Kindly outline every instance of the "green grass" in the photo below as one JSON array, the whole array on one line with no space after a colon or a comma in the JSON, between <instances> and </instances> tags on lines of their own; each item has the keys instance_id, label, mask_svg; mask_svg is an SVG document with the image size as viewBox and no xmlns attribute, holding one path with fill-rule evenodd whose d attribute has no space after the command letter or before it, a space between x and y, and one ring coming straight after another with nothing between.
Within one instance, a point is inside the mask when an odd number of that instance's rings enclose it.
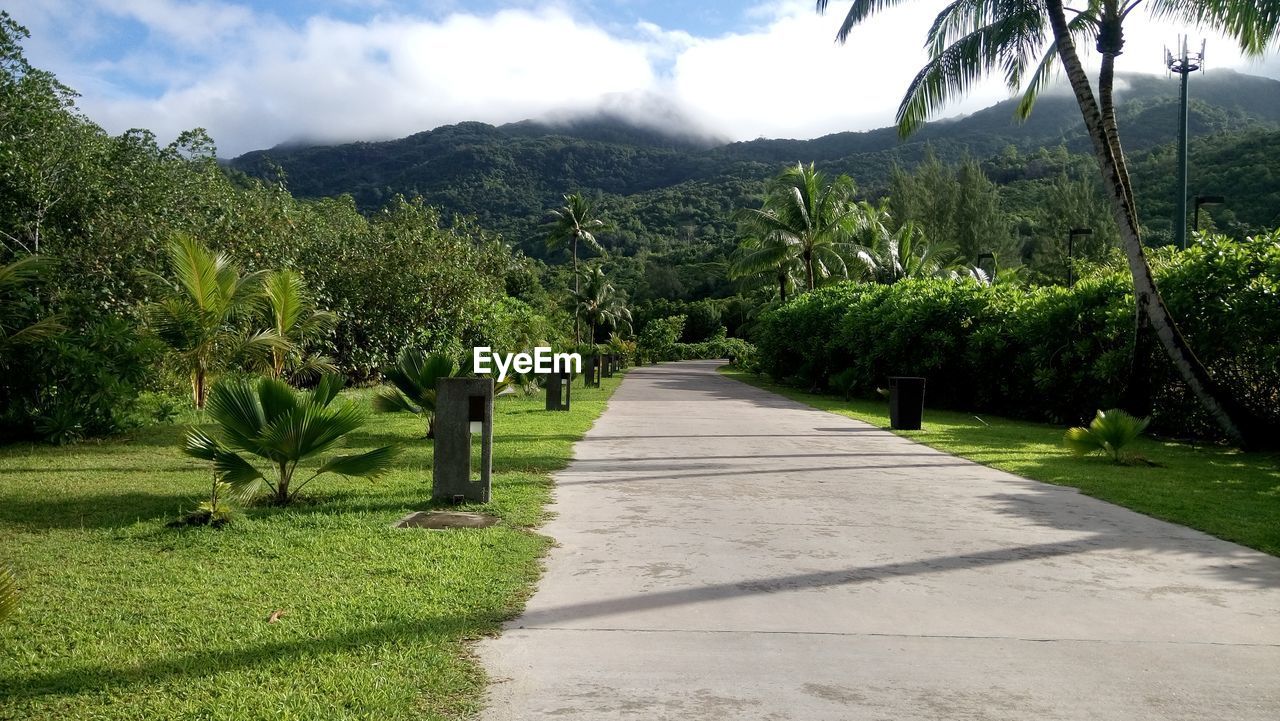
<instances>
[{"instance_id":1,"label":"green grass","mask_svg":"<svg viewBox=\"0 0 1280 721\"><path fill-rule=\"evenodd\" d=\"M926 408L922 431L895 431L925 445L1030 479L1078 488L1084 493L1162 519L1181 524L1275 555L1280 555L1280 459L1276 455L1245 453L1217 446L1195 445L1144 438L1135 443L1132 450L1161 466L1120 466L1101 456L1081 457L1071 454L1062 443L1064 427ZM807 393L772 383L759 376L724 368L725 375L805 404L885 428L889 425L887 402L861 400L845 401L837 397Z\"/></svg>"},{"instance_id":2,"label":"green grass","mask_svg":"<svg viewBox=\"0 0 1280 721\"><path fill-rule=\"evenodd\" d=\"M165 524L196 505L211 478L207 464L180 454L178 426L153 427L119 439L61 448L25 445L0 449L0 561L14 564L24 590L17 615L0 625L0 719L402 719L467 717L478 709L485 678L469 651L470 641L494 632L520 609L536 578L549 540L535 533L550 495L550 473L566 465L573 445L601 412L621 377L613 377L599 390L574 387L572 413L545 413L542 398L499 398L496 404L493 503L467 508L497 514L503 522L489 529L439 531L391 529L391 523L412 510L430 507L431 445L421 439L425 424L408 414L374 416L349 445L358 451L397 441L405 447L394 472L375 483L330 475L307 487L307 500L292 508L249 507L227 528L168 528ZM275 610L285 612L275 624L267 621Z\"/></svg>"}]
</instances>

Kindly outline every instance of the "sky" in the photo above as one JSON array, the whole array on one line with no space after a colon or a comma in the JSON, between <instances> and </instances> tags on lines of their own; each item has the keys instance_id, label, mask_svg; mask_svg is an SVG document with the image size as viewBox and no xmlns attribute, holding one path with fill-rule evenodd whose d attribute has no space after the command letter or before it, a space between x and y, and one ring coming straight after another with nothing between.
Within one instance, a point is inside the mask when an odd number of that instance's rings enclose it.
<instances>
[{"instance_id":1,"label":"sky","mask_svg":"<svg viewBox=\"0 0 1280 721\"><path fill-rule=\"evenodd\" d=\"M670 125L735 141L760 137L803 138L890 125L903 92L926 58L922 45L931 20L947 0L917 0L884 12L840 46L833 39L848 1L833 0L826 16L815 13L813 0L412 0L238 0L10 0L5 6L33 35L24 45L29 59L81 93L80 108L111 133L145 126L166 142L187 128L206 127L225 157L290 141L329 142L389 139L469 119L498 124L526 119L555 119L607 109L655 126ZM1163 48L1183 33L1208 40L1208 66L1280 78L1280 62L1274 52L1261 61L1243 59L1229 41L1198 30L1152 21L1139 11L1126 27L1127 49L1117 64L1120 71L1163 73ZM1010 96L1002 84L992 80L941 113L943 117L972 112Z\"/></svg>"}]
</instances>

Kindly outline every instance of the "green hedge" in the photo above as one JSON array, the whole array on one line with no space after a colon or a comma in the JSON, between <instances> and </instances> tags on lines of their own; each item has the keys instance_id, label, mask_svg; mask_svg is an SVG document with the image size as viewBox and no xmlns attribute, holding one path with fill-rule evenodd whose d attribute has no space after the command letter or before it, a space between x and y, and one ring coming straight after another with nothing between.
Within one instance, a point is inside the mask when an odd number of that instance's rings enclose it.
<instances>
[{"instance_id":1,"label":"green hedge","mask_svg":"<svg viewBox=\"0 0 1280 721\"><path fill-rule=\"evenodd\" d=\"M946 280L911 280L892 285L836 284L799 297L764 316L755 336L761 370L780 380L809 388L869 396L884 388L890 375L927 376L929 405L1063 423L1075 423L1091 417L1096 409L1121 405L1127 389L1132 348L1133 300L1128 271L1114 268L1082 279L1074 288L990 286ZM1186 252L1165 251L1153 258L1159 286L1187 338L1214 375L1249 406L1272 420L1280 420L1280 233L1241 241L1211 236ZM1216 434L1157 346L1150 355L1155 429L1171 434L1205 436Z\"/></svg>"}]
</instances>

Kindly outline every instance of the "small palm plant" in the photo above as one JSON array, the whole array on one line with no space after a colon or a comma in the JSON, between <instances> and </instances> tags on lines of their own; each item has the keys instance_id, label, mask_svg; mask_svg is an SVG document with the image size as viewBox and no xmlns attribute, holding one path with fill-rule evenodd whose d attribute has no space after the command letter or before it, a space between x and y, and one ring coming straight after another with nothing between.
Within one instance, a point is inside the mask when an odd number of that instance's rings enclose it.
<instances>
[{"instance_id":1,"label":"small palm plant","mask_svg":"<svg viewBox=\"0 0 1280 721\"><path fill-rule=\"evenodd\" d=\"M457 373L457 366L452 358L441 354L428 355L419 349L406 348L401 351L394 366L385 370L383 374L394 387L381 389L374 397L373 404L377 412L397 412L406 411L423 416L427 424L427 439L434 439L434 426L437 382L442 378L451 377Z\"/></svg>"},{"instance_id":2,"label":"small palm plant","mask_svg":"<svg viewBox=\"0 0 1280 721\"><path fill-rule=\"evenodd\" d=\"M318 309L308 293L302 278L296 271L280 270L268 273L263 280L263 291L272 331L279 340L279 344L271 348L270 358L265 362L270 375L275 378L290 378L294 380L309 380L323 374L338 372L331 358L308 352L308 347L323 339L337 325L338 319L334 313Z\"/></svg>"},{"instance_id":3,"label":"small palm plant","mask_svg":"<svg viewBox=\"0 0 1280 721\"><path fill-rule=\"evenodd\" d=\"M204 408L210 379L238 360L247 356L265 356L283 343L273 330L246 333L246 323L259 313L262 302L262 273L244 274L225 254L213 252L188 235L177 235L170 241L167 251L174 278L172 291L167 297L147 308L148 321L158 337L173 349L190 376L194 406L199 409Z\"/></svg>"},{"instance_id":4,"label":"small palm plant","mask_svg":"<svg viewBox=\"0 0 1280 721\"><path fill-rule=\"evenodd\" d=\"M266 485L277 505L287 505L314 479L327 473L372 478L387 472L397 450L392 446L381 447L365 453L332 458L311 469L311 475L295 486L299 465L334 448L349 434L363 425L366 414L351 403L333 404L343 382L340 376L325 375L312 391L299 394L279 379L263 378L256 381L232 380L215 384L209 396L207 407L209 418L218 425L222 437L219 441L196 427L187 432L184 451L189 455L213 462L215 474L241 499L252 498ZM272 469L271 478L240 453L266 461Z\"/></svg>"},{"instance_id":5,"label":"small palm plant","mask_svg":"<svg viewBox=\"0 0 1280 721\"><path fill-rule=\"evenodd\" d=\"M1080 427L1073 427L1066 432L1064 442L1071 451L1079 455L1083 455L1101 451L1111 456L1112 460L1118 463L1124 462L1129 457L1123 454L1124 447L1130 444L1140 436L1149 423L1149 418L1138 418L1122 410L1114 409L1106 411L1099 410L1088 428Z\"/></svg>"},{"instance_id":6,"label":"small palm plant","mask_svg":"<svg viewBox=\"0 0 1280 721\"><path fill-rule=\"evenodd\" d=\"M16 578L11 568L6 565L0 565L0 623L15 612L19 596L19 592Z\"/></svg>"}]
</instances>

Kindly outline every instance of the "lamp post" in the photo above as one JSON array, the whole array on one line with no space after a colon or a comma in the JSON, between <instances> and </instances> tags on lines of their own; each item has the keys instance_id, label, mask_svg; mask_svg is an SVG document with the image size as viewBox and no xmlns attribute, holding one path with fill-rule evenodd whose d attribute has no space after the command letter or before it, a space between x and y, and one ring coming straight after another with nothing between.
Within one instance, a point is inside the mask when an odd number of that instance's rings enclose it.
<instances>
[{"instance_id":1,"label":"lamp post","mask_svg":"<svg viewBox=\"0 0 1280 721\"><path fill-rule=\"evenodd\" d=\"M1181 76L1179 135L1177 197L1174 223L1177 245L1183 249L1187 248L1187 188L1188 166L1188 78L1190 73L1202 69L1205 55L1205 45L1203 41L1200 53L1189 53L1185 35L1180 40L1179 55L1175 56L1166 48L1166 63L1169 70Z\"/></svg>"},{"instance_id":2,"label":"lamp post","mask_svg":"<svg viewBox=\"0 0 1280 721\"><path fill-rule=\"evenodd\" d=\"M1199 232L1200 228L1199 219L1201 205L1217 204L1221 204L1225 202L1225 197L1220 195L1197 195L1194 200L1194 220L1192 228L1193 232Z\"/></svg>"},{"instance_id":3,"label":"lamp post","mask_svg":"<svg viewBox=\"0 0 1280 721\"><path fill-rule=\"evenodd\" d=\"M1068 283L1069 287L1074 287L1074 268L1073 264L1074 252L1074 241L1075 237L1092 235L1093 231L1092 228L1072 228L1069 232L1067 254L1068 276Z\"/></svg>"}]
</instances>

